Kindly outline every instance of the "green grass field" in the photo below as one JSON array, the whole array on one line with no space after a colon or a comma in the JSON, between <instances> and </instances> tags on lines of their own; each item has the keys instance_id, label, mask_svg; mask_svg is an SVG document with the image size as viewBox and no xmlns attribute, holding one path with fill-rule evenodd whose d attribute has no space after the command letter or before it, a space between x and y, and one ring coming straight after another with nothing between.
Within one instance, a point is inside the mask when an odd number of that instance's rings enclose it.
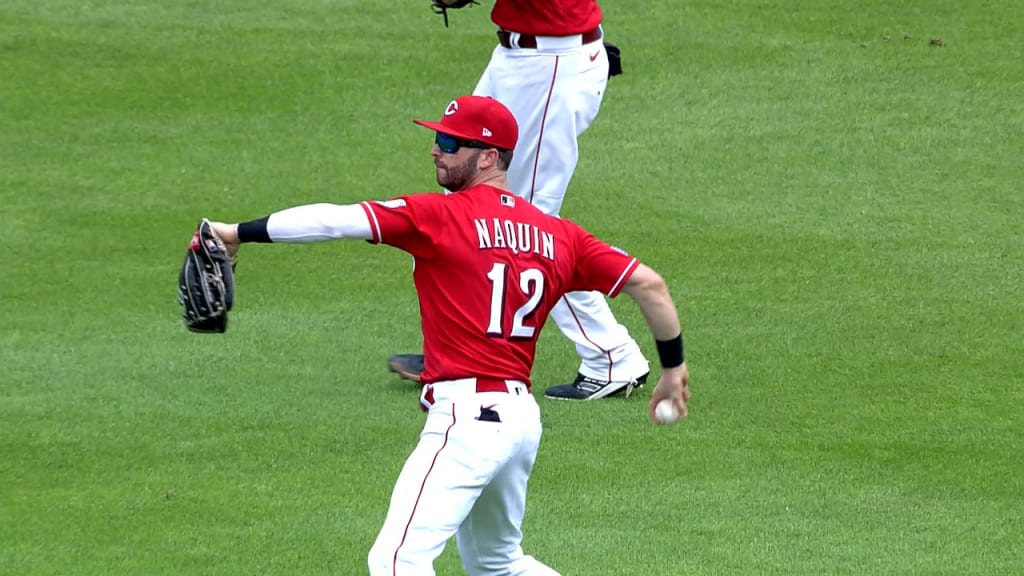
<instances>
[{"instance_id":1,"label":"green grass field","mask_svg":"<svg viewBox=\"0 0 1024 576\"><path fill-rule=\"evenodd\" d=\"M626 73L611 81L601 115L581 143L581 161L562 212L658 269L670 282L684 321L694 394L687 423L658 429L646 420L647 389L629 398L574 405L540 399L547 429L530 491L525 548L568 576L1021 574L1024 559L1024 3L1005 0L974 5L949 1L605 1L606 32L622 48ZM448 30L423 2L182 0L6 0L0 11L0 575L366 574L365 556L383 520L392 484L422 425L415 389L385 371L386 355L420 348L419 328L407 254L359 242L250 248L243 252L231 329L221 337L186 333L175 298L180 260L198 218L247 219L290 205L319 201L343 203L436 189L428 153L432 136L409 119L436 117L452 97L471 91L495 44L488 3L453 14ZM570 345L552 325L543 336L534 377L536 392L572 377L578 361ZM652 358L655 349L636 307L625 297L612 305ZM437 563L438 574L462 574L453 544Z\"/></svg>"}]
</instances>

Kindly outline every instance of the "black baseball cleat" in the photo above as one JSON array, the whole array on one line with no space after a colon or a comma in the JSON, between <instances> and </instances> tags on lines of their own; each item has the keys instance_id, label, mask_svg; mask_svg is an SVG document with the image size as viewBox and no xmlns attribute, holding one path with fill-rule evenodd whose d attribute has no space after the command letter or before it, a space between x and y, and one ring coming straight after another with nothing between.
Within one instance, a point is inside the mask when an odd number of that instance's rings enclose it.
<instances>
[{"instance_id":1,"label":"black baseball cleat","mask_svg":"<svg viewBox=\"0 0 1024 576\"><path fill-rule=\"evenodd\" d=\"M399 354L391 356L388 360L388 369L392 372L396 373L403 379L407 379L416 382L420 382L421 375L424 370L424 356L420 354Z\"/></svg>"},{"instance_id":2,"label":"black baseball cleat","mask_svg":"<svg viewBox=\"0 0 1024 576\"><path fill-rule=\"evenodd\" d=\"M618 395L624 393L627 398L635 389L643 386L647 379L649 373L644 374L632 381L628 382L619 381L614 382L595 380L578 373L574 382L548 388L545 392L545 397L552 399L565 400L593 400Z\"/></svg>"}]
</instances>

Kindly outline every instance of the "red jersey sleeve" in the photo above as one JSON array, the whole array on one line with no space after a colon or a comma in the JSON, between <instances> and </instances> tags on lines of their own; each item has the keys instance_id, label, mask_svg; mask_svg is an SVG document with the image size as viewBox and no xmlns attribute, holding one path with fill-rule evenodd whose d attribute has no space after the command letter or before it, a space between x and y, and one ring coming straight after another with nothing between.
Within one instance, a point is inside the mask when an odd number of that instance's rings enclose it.
<instances>
[{"instance_id":1,"label":"red jersey sleeve","mask_svg":"<svg viewBox=\"0 0 1024 576\"><path fill-rule=\"evenodd\" d=\"M574 224L569 227L574 229L577 236L577 255L575 271L570 282L570 291L585 290L597 290L611 297L617 296L628 279L639 265L639 261L622 250L611 246Z\"/></svg>"},{"instance_id":2,"label":"red jersey sleeve","mask_svg":"<svg viewBox=\"0 0 1024 576\"><path fill-rule=\"evenodd\" d=\"M367 201L360 203L370 222L372 237L369 242L390 245L403 250L417 257L428 258L435 254L436 246L431 234L434 223L439 222L438 213L442 194L424 193L405 196L385 201Z\"/></svg>"}]
</instances>

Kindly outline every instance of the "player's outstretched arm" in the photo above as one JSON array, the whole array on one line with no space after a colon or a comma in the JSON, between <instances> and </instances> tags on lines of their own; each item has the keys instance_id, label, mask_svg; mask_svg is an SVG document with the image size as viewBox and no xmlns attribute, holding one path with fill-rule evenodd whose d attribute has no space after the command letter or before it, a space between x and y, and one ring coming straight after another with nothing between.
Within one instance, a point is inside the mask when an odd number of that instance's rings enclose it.
<instances>
[{"instance_id":1,"label":"player's outstretched arm","mask_svg":"<svg viewBox=\"0 0 1024 576\"><path fill-rule=\"evenodd\" d=\"M348 238L363 239L372 239L372 233L369 220L365 210L359 204L343 205L321 203L294 207L279 211L260 219L239 223L211 222L211 226L224 242L230 255L234 256L242 243L252 242L299 243L307 243Z\"/></svg>"},{"instance_id":2,"label":"player's outstretched arm","mask_svg":"<svg viewBox=\"0 0 1024 576\"><path fill-rule=\"evenodd\" d=\"M643 264L639 265L624 285L623 291L630 295L638 304L655 338L662 367L662 374L652 394L649 411L652 421L656 421L654 412L657 405L663 399L670 398L675 404L681 416L685 417L687 413L686 403L690 395L688 386L689 378L688 369L685 363L680 321L677 310L663 278L651 268Z\"/></svg>"}]
</instances>

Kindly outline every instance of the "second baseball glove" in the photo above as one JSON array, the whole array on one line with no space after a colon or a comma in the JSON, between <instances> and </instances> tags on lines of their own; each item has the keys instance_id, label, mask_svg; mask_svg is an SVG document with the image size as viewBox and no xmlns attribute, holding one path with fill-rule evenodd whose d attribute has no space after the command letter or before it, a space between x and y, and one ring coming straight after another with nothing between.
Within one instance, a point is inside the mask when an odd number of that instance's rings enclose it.
<instances>
[{"instance_id":1,"label":"second baseball glove","mask_svg":"<svg viewBox=\"0 0 1024 576\"><path fill-rule=\"evenodd\" d=\"M448 27L448 18L447 9L460 9L470 5L478 4L477 0L431 0L431 7L435 13L443 15L445 27Z\"/></svg>"}]
</instances>

